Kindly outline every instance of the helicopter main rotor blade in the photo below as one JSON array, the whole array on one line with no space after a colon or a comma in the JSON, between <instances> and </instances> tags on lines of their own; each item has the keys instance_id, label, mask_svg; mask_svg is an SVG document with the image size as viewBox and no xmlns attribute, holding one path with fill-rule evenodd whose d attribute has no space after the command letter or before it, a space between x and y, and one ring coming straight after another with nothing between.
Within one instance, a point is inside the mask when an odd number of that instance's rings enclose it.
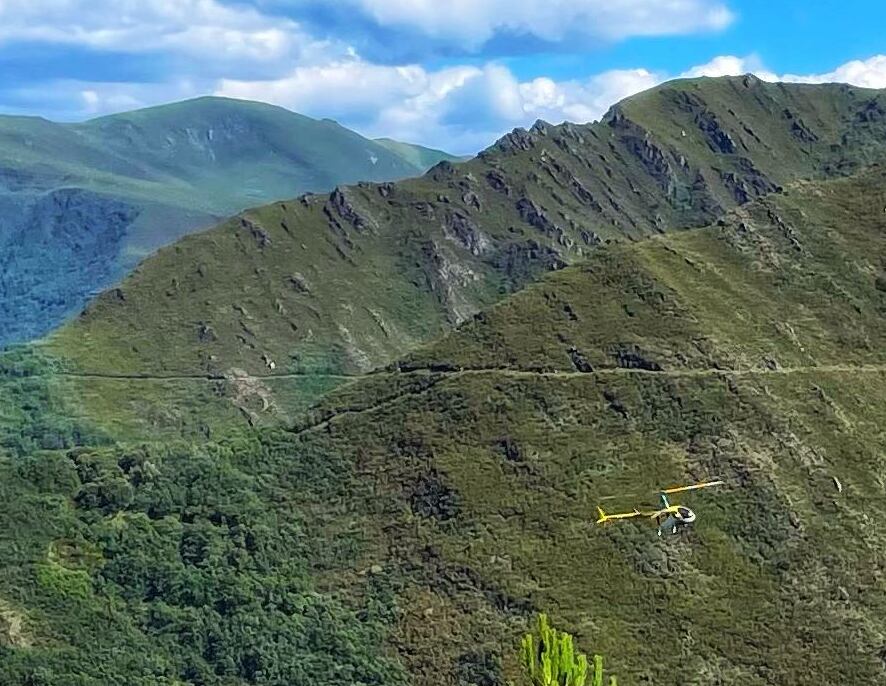
<instances>
[{"instance_id":1,"label":"helicopter main rotor blade","mask_svg":"<svg viewBox=\"0 0 886 686\"><path fill-rule=\"evenodd\" d=\"M631 492L625 493L620 493L601 497L599 500L606 501L624 498L631 498L642 497L645 495L653 495L663 493L667 494L692 490L721 485L725 485L725 481L719 480L685 486L659 490L652 490L646 493Z\"/></svg>"},{"instance_id":2,"label":"helicopter main rotor blade","mask_svg":"<svg viewBox=\"0 0 886 686\"><path fill-rule=\"evenodd\" d=\"M662 490L660 493L669 494L700 489L714 486L725 485L725 482L721 480L715 480L717 481L712 481L667 489Z\"/></svg>"}]
</instances>

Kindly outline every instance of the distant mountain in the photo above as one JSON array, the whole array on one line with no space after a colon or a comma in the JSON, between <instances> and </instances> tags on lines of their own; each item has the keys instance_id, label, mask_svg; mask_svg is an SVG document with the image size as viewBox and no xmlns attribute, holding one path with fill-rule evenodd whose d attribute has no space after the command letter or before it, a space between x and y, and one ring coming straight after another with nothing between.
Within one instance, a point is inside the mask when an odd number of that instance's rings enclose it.
<instances>
[{"instance_id":1,"label":"distant mountain","mask_svg":"<svg viewBox=\"0 0 886 686\"><path fill-rule=\"evenodd\" d=\"M473 156L465 156L457 157L443 151L412 144L405 143L388 138L379 138L374 141L385 147L395 154L410 162L415 166L427 169L443 161L465 161Z\"/></svg>"},{"instance_id":2,"label":"distant mountain","mask_svg":"<svg viewBox=\"0 0 886 686\"><path fill-rule=\"evenodd\" d=\"M266 104L208 97L101 118L78 124L59 124L31 117L0 117L0 344L41 335L83 304L90 292L107 286L145 255L195 229L207 227L244 208L311 191L327 191L340 184L362 181L385 181L418 175L447 155L408 144L372 141L329 120L319 121Z\"/></svg>"}]
</instances>

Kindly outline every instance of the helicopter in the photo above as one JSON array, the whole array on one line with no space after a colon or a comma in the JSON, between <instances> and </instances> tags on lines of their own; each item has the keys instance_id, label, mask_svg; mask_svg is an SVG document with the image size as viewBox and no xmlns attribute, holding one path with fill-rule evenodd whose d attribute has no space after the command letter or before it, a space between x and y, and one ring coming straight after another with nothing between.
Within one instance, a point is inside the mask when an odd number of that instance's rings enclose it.
<instances>
[{"instance_id":1,"label":"helicopter","mask_svg":"<svg viewBox=\"0 0 886 686\"><path fill-rule=\"evenodd\" d=\"M694 511L684 505L672 504L667 496L677 493L724 485L725 481L715 480L691 485L669 488L659 491L660 507L656 510L640 510L636 508L631 512L608 514L598 505L597 509L599 514L596 524L603 524L614 521L638 518L646 518L654 520L657 524L657 534L660 538L664 533L675 535L680 531L694 523L697 517Z\"/></svg>"}]
</instances>

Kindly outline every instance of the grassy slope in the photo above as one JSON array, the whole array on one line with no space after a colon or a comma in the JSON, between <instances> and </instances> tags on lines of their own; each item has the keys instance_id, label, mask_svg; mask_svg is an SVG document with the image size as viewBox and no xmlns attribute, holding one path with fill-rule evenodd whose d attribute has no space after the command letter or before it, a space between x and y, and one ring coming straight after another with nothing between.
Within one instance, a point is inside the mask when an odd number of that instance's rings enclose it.
<instances>
[{"instance_id":1,"label":"grassy slope","mask_svg":"<svg viewBox=\"0 0 886 686\"><path fill-rule=\"evenodd\" d=\"M772 85L750 78L675 81L621 103L598 125L535 126L531 132L516 131L469 163L438 166L424 177L390 185L362 185L251 210L209 232L189 237L159 253L49 340L46 350L75 371L101 374L232 376L240 371L262 376L292 373L301 375L354 374L384 363L443 332L551 268L585 257L600 243L648 238L668 228L703 225L730 208L799 178L842 174L883 153L885 110L882 93L839 86ZM84 398L112 395L137 418L159 414L150 399L157 387L153 381L128 385L92 378L73 382ZM292 385L278 378L273 388L284 391L257 420L278 421L290 401L298 408L329 384L299 376ZM227 417L230 407L218 405L217 411Z\"/></svg>"},{"instance_id":2,"label":"grassy slope","mask_svg":"<svg viewBox=\"0 0 886 686\"><path fill-rule=\"evenodd\" d=\"M418 175L429 167L414 164L412 146L402 145L404 156L327 120L319 121L264 104L216 98L204 98L101 118L80 124L58 124L37 118L0 117L0 221L3 225L0 288L0 343L23 340L44 334L82 307L91 291L107 287L155 249L245 208L307 191L327 191L342 183L391 180Z\"/></svg>"},{"instance_id":3,"label":"grassy slope","mask_svg":"<svg viewBox=\"0 0 886 686\"><path fill-rule=\"evenodd\" d=\"M341 492L335 506L364 526L366 558L382 566L400 587L402 617L395 641L417 684L454 683L462 662L504 650L506 674L515 668L506 658L534 610L549 610L592 648L603 651L626 683L798 684L883 680L883 531L886 374L886 173L879 170L862 179L792 187L788 195L753 204L724 226L601 251L581 267L566 269L517 295L400 365L412 374L383 374L333 392L303 435L325 437L330 455L350 454L362 490ZM652 527L631 523L599 530L593 526L594 508L605 496L634 493L609 502L609 510L651 504L657 487L714 477L727 479L727 488L684 497L700 516L696 530L676 540L657 540ZM575 349L596 371L580 372L569 355ZM335 584L357 580L345 567ZM452 371L421 374L423 366Z\"/></svg>"},{"instance_id":4,"label":"grassy slope","mask_svg":"<svg viewBox=\"0 0 886 686\"><path fill-rule=\"evenodd\" d=\"M0 675L15 683L37 674L48 684L123 682L137 684L409 683L418 686L502 685L514 675L519 636L539 609L578 635L581 648L603 652L622 683L804 686L811 683L878 683L884 677L884 481L886 373L886 173L878 168L854 179L798 185L725 216L722 225L599 250L585 263L549 276L384 372L374 373L333 392L292 431L266 430L221 442L141 448L83 448L2 461L2 565L18 574L0 574L0 609L20 627L0 636ZM679 538L660 540L641 522L597 529L593 506L613 494L612 509L651 503L656 487L715 476L727 479L727 487L682 498L700 514L696 528ZM31 368L26 358L7 374L26 375Z\"/></svg>"},{"instance_id":5,"label":"grassy slope","mask_svg":"<svg viewBox=\"0 0 886 686\"><path fill-rule=\"evenodd\" d=\"M555 274L468 322L454 335L411 353L399 366L405 369L443 367L516 367L524 369L571 372L631 365L649 369L771 369L886 362L886 350L880 345L886 332L883 316L884 270L881 229L886 222L883 174L879 166L850 180L826 183L798 182L788 189L732 211L713 228L660 236L638 244L610 247L578 267ZM540 328L532 323L549 317L552 309L559 309L562 326Z\"/></svg>"}]
</instances>

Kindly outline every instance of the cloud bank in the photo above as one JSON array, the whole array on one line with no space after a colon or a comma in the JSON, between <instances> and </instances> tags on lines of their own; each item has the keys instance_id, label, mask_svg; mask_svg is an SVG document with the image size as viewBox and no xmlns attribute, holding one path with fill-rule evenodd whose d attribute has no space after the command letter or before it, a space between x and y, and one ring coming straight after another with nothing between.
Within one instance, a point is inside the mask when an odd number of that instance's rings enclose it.
<instances>
[{"instance_id":1,"label":"cloud bank","mask_svg":"<svg viewBox=\"0 0 886 686\"><path fill-rule=\"evenodd\" d=\"M654 72L642 68L605 71L585 79L560 81L544 77L522 82L507 68L494 62L484 66L454 67L430 72L419 66L386 67L353 60L320 67L298 68L283 78L268 82L222 80L216 91L218 95L267 101L309 114L332 116L357 127L369 135L387 135L451 148L458 152L475 152L514 126L526 126L540 118L555 124L564 121L586 122L598 119L613 103L672 78L753 74L764 80L811 83L844 82L863 87L886 88L886 56L880 54L867 60L849 62L828 73L803 75L777 74L765 69L758 58L726 55L676 74Z\"/></svg>"},{"instance_id":2,"label":"cloud bank","mask_svg":"<svg viewBox=\"0 0 886 686\"><path fill-rule=\"evenodd\" d=\"M842 81L860 86L886 87L886 55L848 62L821 74L776 74L754 56L721 55L681 71L652 70L638 64L588 74L582 78L522 77L508 66L507 55L562 50L578 54L626 39L717 32L731 25L736 15L723 0L448 0L341 0L333 5L326 0L131 0L0 0L0 64L31 49L53 64L54 71L40 78L0 79L0 108L8 112L41 113L64 119L76 119L210 93L273 103L316 117L330 117L369 136L388 136L465 153L475 152L515 126L529 126L538 118L552 122L596 120L614 102L671 78L755 73L762 79L805 82ZM437 59L390 62L394 53L377 46L404 39ZM374 36L378 59L358 48ZM115 68L138 63L144 73L133 76ZM98 70L67 70L79 61L89 60Z\"/></svg>"},{"instance_id":3,"label":"cloud bank","mask_svg":"<svg viewBox=\"0 0 886 686\"><path fill-rule=\"evenodd\" d=\"M499 33L513 36L530 35L548 42L560 41L571 37L600 39L614 41L636 36L671 35L723 29L733 21L734 15L723 3L703 0L447 0L344 0L383 26L404 27L469 50L476 50Z\"/></svg>"}]
</instances>

